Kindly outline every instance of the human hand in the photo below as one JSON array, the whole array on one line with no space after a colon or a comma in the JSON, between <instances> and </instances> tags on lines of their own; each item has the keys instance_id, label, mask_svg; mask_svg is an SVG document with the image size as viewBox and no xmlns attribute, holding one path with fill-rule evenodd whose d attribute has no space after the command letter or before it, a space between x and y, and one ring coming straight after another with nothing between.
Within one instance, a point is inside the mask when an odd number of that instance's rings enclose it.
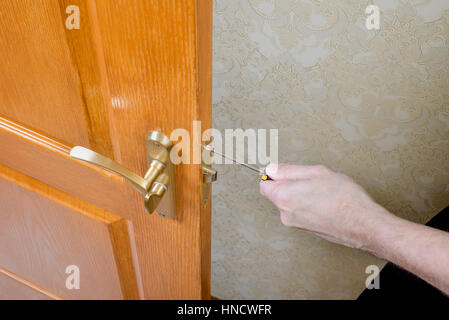
<instances>
[{"instance_id":1,"label":"human hand","mask_svg":"<svg viewBox=\"0 0 449 320\"><path fill-rule=\"evenodd\" d=\"M283 224L289 227L294 227L317 235L327 240L351 247L369 249L376 225L382 228L382 224L390 222L388 221L394 216L372 200L372 199L362 188L346 175L334 172L323 166L276 165L271 164L266 168L266 172L274 181L260 181L260 192L274 203L280 209L280 217Z\"/></svg>"}]
</instances>

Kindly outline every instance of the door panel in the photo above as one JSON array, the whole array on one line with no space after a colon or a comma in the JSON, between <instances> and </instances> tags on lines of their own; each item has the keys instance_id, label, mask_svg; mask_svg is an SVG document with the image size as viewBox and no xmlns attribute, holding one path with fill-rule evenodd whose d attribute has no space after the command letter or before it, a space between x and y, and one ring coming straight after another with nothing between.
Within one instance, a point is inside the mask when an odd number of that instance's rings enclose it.
<instances>
[{"instance_id":1,"label":"door panel","mask_svg":"<svg viewBox=\"0 0 449 320\"><path fill-rule=\"evenodd\" d=\"M60 300L63 298L13 273L6 269L0 268L0 300Z\"/></svg>"},{"instance_id":2,"label":"door panel","mask_svg":"<svg viewBox=\"0 0 449 320\"><path fill-rule=\"evenodd\" d=\"M70 53L62 26L62 18L58 1L38 0L22 1L2 1L0 7L0 72L2 76L0 83L0 112L12 120L19 121L33 128L37 129L71 144L89 144L86 117L80 92L80 80L76 70L72 64Z\"/></svg>"},{"instance_id":3,"label":"door panel","mask_svg":"<svg viewBox=\"0 0 449 320\"><path fill-rule=\"evenodd\" d=\"M0 229L0 237L20 252L30 252L30 259L21 264L12 250L4 253L0 267L13 267L11 271L31 281L46 279L45 283L36 283L59 295L61 275L50 277L33 269L34 264L53 259L55 263L65 264L64 255L54 255L62 248L52 247L48 237L62 237L62 231L78 225L72 242L86 249L90 255L88 259L82 254L72 256L89 272L94 293L61 295L70 298L104 298L106 288L111 298L122 298L197 299L210 297L210 203L202 205L202 174L199 165L181 165L176 168L177 202L177 219L169 220L145 213L143 196L114 174L70 158L69 149L79 144L113 159L142 176L149 165L145 150L145 136L149 130L159 130L168 135L177 127L191 131L193 121L201 119L203 131L211 127L211 49L212 0L126 0L114 1L74 0L18 0L0 2L0 60L0 148L0 163L4 180L0 184L7 192L0 200L10 204L0 209L0 219L8 219L8 224ZM69 30L65 28L66 9L67 5L78 5L81 15L81 30ZM33 244L29 236L24 244L16 239L31 228L43 234L37 244ZM31 181L44 184L43 190L52 190L43 196L39 188L22 187ZM67 255L76 254L77 247L72 247L61 239L60 244L70 251ZM97 218L104 214L109 217L106 221ZM14 203L7 202L14 193ZM41 255L42 247L50 248ZM112 284L105 284L107 276ZM93 241L96 246L87 248Z\"/></svg>"},{"instance_id":4,"label":"door panel","mask_svg":"<svg viewBox=\"0 0 449 320\"><path fill-rule=\"evenodd\" d=\"M4 166L0 166L0 202L2 206L2 213L0 217L0 255L0 267L7 269L40 286L65 298L104 299L139 298L138 281L134 266L134 260L129 233L128 225L124 219L48 186L36 180L27 177ZM66 268L71 265L75 265L80 269L80 290L67 290L66 285Z\"/></svg>"},{"instance_id":5,"label":"door panel","mask_svg":"<svg viewBox=\"0 0 449 320\"><path fill-rule=\"evenodd\" d=\"M0 153L0 163L45 183L46 184L119 215L126 218L129 213L128 195L133 192L120 176L102 169L79 161L75 161L69 157L70 147L56 140L45 136L0 116L0 145L3 149Z\"/></svg>"}]
</instances>

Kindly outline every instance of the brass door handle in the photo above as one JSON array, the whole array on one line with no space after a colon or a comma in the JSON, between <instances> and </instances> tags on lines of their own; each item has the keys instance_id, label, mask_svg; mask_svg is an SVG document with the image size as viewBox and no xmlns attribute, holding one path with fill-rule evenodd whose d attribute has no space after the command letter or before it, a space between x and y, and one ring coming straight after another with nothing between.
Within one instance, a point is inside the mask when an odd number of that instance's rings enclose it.
<instances>
[{"instance_id":1,"label":"brass door handle","mask_svg":"<svg viewBox=\"0 0 449 320\"><path fill-rule=\"evenodd\" d=\"M70 150L70 157L87 162L101 167L116 173L128 180L139 192L144 193L148 191L150 182L146 180L140 176L132 172L120 165L118 163L91 150L80 146L76 146Z\"/></svg>"},{"instance_id":2,"label":"brass door handle","mask_svg":"<svg viewBox=\"0 0 449 320\"><path fill-rule=\"evenodd\" d=\"M156 212L161 216L168 218L174 218L176 215L176 203L174 178L174 170L173 166L169 160L169 152L173 145L169 138L157 131L152 131L147 134L146 143L147 155L150 163L147 171L144 177L138 175L109 158L81 146L77 146L71 149L70 154L72 158L84 161L96 165L120 175L124 178L140 192L145 194L144 205L148 213ZM169 190L169 184L171 184L171 188Z\"/></svg>"}]
</instances>

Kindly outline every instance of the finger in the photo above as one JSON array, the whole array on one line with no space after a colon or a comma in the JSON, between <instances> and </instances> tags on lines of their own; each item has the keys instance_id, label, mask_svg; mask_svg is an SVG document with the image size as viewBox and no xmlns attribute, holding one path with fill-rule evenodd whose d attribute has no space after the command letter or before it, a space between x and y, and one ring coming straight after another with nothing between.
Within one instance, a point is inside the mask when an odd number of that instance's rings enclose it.
<instances>
[{"instance_id":1,"label":"finger","mask_svg":"<svg viewBox=\"0 0 449 320\"><path fill-rule=\"evenodd\" d=\"M270 200L272 200L273 194L274 194L274 190L278 187L278 184L274 181L261 181L260 184L260 193L264 196Z\"/></svg>"},{"instance_id":2,"label":"finger","mask_svg":"<svg viewBox=\"0 0 449 320\"><path fill-rule=\"evenodd\" d=\"M288 211L292 208L290 208L292 201L295 197L302 197L302 196L307 188L308 180L280 180L276 181L260 181L260 190L261 194L271 201L275 205L281 210Z\"/></svg>"},{"instance_id":3,"label":"finger","mask_svg":"<svg viewBox=\"0 0 449 320\"><path fill-rule=\"evenodd\" d=\"M266 168L266 172L268 176L274 180L291 180L310 179L316 177L317 173L321 170L322 166L301 166L297 165L277 164L269 164Z\"/></svg>"}]
</instances>

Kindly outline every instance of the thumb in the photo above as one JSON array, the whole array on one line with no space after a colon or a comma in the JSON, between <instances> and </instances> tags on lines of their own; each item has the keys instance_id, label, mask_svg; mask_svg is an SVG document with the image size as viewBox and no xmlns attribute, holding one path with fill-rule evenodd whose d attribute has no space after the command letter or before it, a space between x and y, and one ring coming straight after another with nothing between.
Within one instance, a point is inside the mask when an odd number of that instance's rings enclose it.
<instances>
[{"instance_id":1,"label":"thumb","mask_svg":"<svg viewBox=\"0 0 449 320\"><path fill-rule=\"evenodd\" d=\"M269 164L265 170L267 175L274 180L290 180L309 179L313 177L316 173L314 167L310 166L303 166L283 164Z\"/></svg>"}]
</instances>

